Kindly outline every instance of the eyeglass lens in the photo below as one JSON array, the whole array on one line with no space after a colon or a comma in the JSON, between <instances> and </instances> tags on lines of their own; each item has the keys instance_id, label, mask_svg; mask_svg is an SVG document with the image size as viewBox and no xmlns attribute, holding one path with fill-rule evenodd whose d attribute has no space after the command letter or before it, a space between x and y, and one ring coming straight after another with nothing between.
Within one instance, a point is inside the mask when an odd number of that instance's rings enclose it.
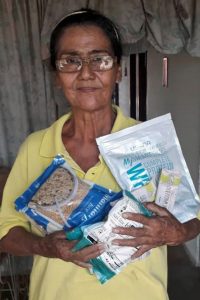
<instances>
[{"instance_id":1,"label":"eyeglass lens","mask_svg":"<svg viewBox=\"0 0 200 300\"><path fill-rule=\"evenodd\" d=\"M80 71L83 65L84 64L88 64L91 70L96 71L103 71L110 70L113 66L114 61L112 57L109 55L94 55L96 56L91 56L87 58L81 58L77 56L68 56L62 59L56 61L56 65L57 69L61 72L75 72Z\"/></svg>"}]
</instances>

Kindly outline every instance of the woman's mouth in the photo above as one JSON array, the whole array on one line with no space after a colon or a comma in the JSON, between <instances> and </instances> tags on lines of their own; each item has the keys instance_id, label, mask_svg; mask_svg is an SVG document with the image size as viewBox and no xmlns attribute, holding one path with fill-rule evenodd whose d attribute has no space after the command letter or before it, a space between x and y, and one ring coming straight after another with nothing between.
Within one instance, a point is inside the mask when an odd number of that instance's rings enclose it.
<instances>
[{"instance_id":1,"label":"woman's mouth","mask_svg":"<svg viewBox=\"0 0 200 300\"><path fill-rule=\"evenodd\" d=\"M85 93L90 93L94 92L99 88L93 87L80 87L76 89L79 91Z\"/></svg>"}]
</instances>

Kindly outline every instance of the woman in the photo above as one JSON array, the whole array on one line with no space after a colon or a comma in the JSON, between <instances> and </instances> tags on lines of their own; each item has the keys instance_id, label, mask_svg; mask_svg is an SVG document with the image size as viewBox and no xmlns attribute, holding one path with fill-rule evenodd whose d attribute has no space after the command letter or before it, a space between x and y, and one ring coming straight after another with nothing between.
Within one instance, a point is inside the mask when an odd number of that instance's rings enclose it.
<instances>
[{"instance_id":1,"label":"woman","mask_svg":"<svg viewBox=\"0 0 200 300\"><path fill-rule=\"evenodd\" d=\"M1 251L11 253L15 255L34 255L34 262L31 275L30 294L30 300L63 300L92 299L119 300L123 298L127 300L145 300L168 299L166 286L167 276L166 247L161 245L175 245L192 238L200 232L199 220L195 219L182 225L164 209L160 208L154 204L147 205L155 214L155 218L149 219L136 214L129 214L127 218L144 223L143 229L125 228L114 228L115 232L136 237L112 242L120 245L139 246L139 249L135 256L139 256L149 249L153 248L150 256L143 260L131 263L118 275L103 285L87 271L89 258L97 257L105 250L105 246L97 244L76 252L70 251L77 241L66 241L64 232L58 232L42 237L35 227L30 225L23 215L15 211L13 202L50 163L57 152L63 155L79 177L90 180L108 188L118 191L119 187L100 156L95 139L100 136L108 134L136 124L135 120L124 116L118 107L111 105L114 87L121 77L120 61L122 52L119 34L114 24L108 19L95 11L87 10L82 10L68 15L57 25L52 34L50 46L51 58L51 63L56 73L58 82L71 106L71 113L62 117L49 128L30 135L21 147L5 188L0 223Z\"/></svg>"}]
</instances>

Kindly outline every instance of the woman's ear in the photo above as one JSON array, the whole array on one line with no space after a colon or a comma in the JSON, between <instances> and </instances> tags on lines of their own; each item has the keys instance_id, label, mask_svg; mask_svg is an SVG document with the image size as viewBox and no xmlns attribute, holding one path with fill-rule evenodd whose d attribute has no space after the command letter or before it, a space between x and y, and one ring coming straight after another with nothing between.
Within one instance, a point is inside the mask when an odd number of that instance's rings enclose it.
<instances>
[{"instance_id":1,"label":"woman's ear","mask_svg":"<svg viewBox=\"0 0 200 300\"><path fill-rule=\"evenodd\" d=\"M122 77L122 69L120 65L119 64L116 76L116 83L119 83L121 81Z\"/></svg>"}]
</instances>

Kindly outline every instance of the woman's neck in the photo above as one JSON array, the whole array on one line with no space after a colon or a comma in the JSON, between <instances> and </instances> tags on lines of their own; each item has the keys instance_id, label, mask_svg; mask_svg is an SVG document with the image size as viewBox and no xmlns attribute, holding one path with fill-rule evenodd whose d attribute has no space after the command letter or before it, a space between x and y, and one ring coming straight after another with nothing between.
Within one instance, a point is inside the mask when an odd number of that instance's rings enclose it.
<instances>
[{"instance_id":1,"label":"woman's neck","mask_svg":"<svg viewBox=\"0 0 200 300\"><path fill-rule=\"evenodd\" d=\"M65 125L63 129L63 134L69 137L72 137L76 139L85 143L89 143L94 142L97 137L105 135L110 133L114 123L116 115L111 106L108 108L92 112L88 112L82 111L72 110L72 118Z\"/></svg>"}]
</instances>

